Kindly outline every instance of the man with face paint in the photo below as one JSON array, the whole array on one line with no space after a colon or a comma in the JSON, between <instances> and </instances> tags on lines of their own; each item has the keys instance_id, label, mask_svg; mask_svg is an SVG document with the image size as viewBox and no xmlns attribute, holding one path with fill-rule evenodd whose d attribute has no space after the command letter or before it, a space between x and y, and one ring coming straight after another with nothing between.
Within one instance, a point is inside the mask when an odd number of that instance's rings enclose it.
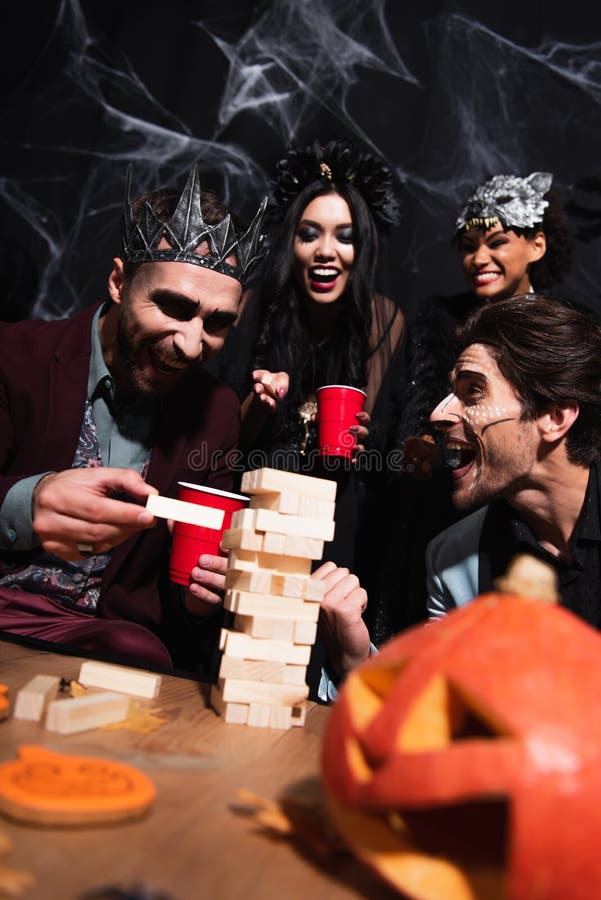
<instances>
[{"instance_id":1,"label":"man with face paint","mask_svg":"<svg viewBox=\"0 0 601 900\"><path fill-rule=\"evenodd\" d=\"M518 553L528 552L550 563L557 572L563 604L596 628L601 624L601 329L586 314L549 298L528 294L486 306L473 313L459 333L459 355L450 376L452 391L434 410L430 419L441 437L452 472L454 505L462 512L476 510L431 541L427 553L428 611L432 619L492 588L494 579L504 573L510 560Z\"/></svg>"}]
</instances>

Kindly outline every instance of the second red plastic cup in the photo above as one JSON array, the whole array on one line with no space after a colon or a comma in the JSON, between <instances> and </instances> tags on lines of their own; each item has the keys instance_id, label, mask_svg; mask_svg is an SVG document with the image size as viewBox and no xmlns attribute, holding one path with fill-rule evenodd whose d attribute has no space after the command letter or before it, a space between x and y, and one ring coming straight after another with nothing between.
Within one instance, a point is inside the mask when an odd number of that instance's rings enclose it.
<instances>
[{"instance_id":1,"label":"second red plastic cup","mask_svg":"<svg viewBox=\"0 0 601 900\"><path fill-rule=\"evenodd\" d=\"M196 504L224 510L224 519L221 529L212 529L175 521L170 560L170 580L188 587L191 570L197 565L199 556L205 554L216 556L224 555L220 550L220 543L224 531L230 527L232 514L237 510L245 508L248 504L249 498L245 496L199 485L179 482L177 499Z\"/></svg>"},{"instance_id":2,"label":"second red plastic cup","mask_svg":"<svg viewBox=\"0 0 601 900\"><path fill-rule=\"evenodd\" d=\"M356 415L363 409L366 393L362 390L348 385L326 385L317 389L316 393L318 408L317 416L319 453L323 456L337 456L350 458L356 442L355 436L349 431L349 427L357 425Z\"/></svg>"}]
</instances>

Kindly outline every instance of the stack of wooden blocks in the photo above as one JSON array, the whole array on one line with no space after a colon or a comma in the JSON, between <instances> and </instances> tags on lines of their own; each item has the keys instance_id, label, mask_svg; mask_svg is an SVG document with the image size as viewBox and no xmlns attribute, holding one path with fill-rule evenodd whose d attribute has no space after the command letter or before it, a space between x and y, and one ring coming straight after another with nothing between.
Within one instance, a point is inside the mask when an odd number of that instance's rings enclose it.
<instances>
[{"instance_id":1,"label":"stack of wooden blocks","mask_svg":"<svg viewBox=\"0 0 601 900\"><path fill-rule=\"evenodd\" d=\"M212 687L211 704L228 722L283 729L304 725L307 698L306 669L315 640L320 604L324 594L323 582L310 578L312 561L322 558L324 543L334 537L335 482L273 469L264 468L244 473L241 488L250 498L249 508L233 514L230 529L224 533L223 544L230 551L226 581L225 608L233 613L233 628L222 629L220 646L223 653L218 684Z\"/></svg>"}]
</instances>

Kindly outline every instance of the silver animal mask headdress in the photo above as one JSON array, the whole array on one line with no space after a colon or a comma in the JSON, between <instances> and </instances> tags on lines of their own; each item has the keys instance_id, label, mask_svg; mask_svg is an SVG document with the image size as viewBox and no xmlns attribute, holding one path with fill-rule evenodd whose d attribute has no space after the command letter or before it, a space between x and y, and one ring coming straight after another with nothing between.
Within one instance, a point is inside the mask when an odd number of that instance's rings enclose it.
<instances>
[{"instance_id":1,"label":"silver animal mask headdress","mask_svg":"<svg viewBox=\"0 0 601 900\"><path fill-rule=\"evenodd\" d=\"M504 228L529 228L542 223L544 211L549 205L544 196L550 189L553 178L551 173L535 172L524 178L511 175L498 175L478 186L473 194L467 201L456 222L457 231L474 226L488 228L500 222Z\"/></svg>"},{"instance_id":2,"label":"silver animal mask headdress","mask_svg":"<svg viewBox=\"0 0 601 900\"><path fill-rule=\"evenodd\" d=\"M134 216L131 197L132 167L128 168L122 239L123 243L123 259L128 262L137 263L173 261L190 263L228 275L243 283L256 263L266 254L264 236L261 232L262 217L267 203L267 197L263 200L250 226L243 235L237 237L233 223L229 214L220 222L214 225L207 224L204 220L201 206L201 191L197 164L191 170L174 212L169 221L162 221L155 213L150 202L145 201L142 215ZM199 254L194 251L204 241L209 249L209 254ZM159 249L159 244L164 238L169 247ZM231 263L233 257L236 261L235 265Z\"/></svg>"}]
</instances>

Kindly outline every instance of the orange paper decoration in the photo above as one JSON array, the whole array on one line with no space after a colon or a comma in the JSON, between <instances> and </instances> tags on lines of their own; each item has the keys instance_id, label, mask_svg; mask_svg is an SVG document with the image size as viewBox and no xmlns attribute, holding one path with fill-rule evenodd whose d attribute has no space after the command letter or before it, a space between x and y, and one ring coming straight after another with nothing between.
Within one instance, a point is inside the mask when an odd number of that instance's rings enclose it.
<instances>
[{"instance_id":1,"label":"orange paper decoration","mask_svg":"<svg viewBox=\"0 0 601 900\"><path fill-rule=\"evenodd\" d=\"M132 766L106 759L68 755L53 752L41 747L28 745L19 747L19 759L0 765L0 812L16 820L46 824L84 824L125 819L138 816L146 811L156 796L155 787L148 777Z\"/></svg>"}]
</instances>

